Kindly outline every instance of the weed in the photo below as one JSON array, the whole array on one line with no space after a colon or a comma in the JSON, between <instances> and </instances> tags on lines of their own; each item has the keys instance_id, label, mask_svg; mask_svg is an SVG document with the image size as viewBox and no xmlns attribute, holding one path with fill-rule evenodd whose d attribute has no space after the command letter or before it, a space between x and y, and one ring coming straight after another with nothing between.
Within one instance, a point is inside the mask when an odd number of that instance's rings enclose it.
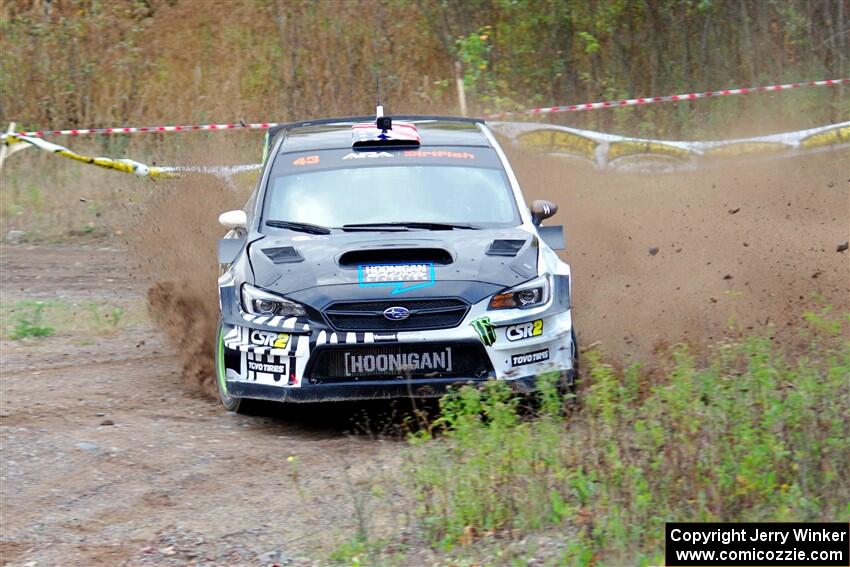
<instances>
[{"instance_id":1,"label":"weed","mask_svg":"<svg viewBox=\"0 0 850 567\"><path fill-rule=\"evenodd\" d=\"M306 500L306 493L300 481L299 468L299 462L298 457L294 455L287 456L287 462L289 466L289 476L299 495L302 500Z\"/></svg>"},{"instance_id":2,"label":"weed","mask_svg":"<svg viewBox=\"0 0 850 567\"><path fill-rule=\"evenodd\" d=\"M683 346L671 348L667 372L646 373L637 365L618 372L595 351L589 352L581 409L564 415L554 383L544 379L537 417L525 420L518 410L518 400L503 383L491 383L480 389L465 387L444 397L435 427L439 435L423 429L412 436L406 476L417 503L416 515L427 542L445 551L469 544L470 535L526 534L542 529L577 529L560 560L566 564L587 565L601 562L648 564L660 562L665 521L784 521L847 520L850 515L850 353L841 321L825 310L804 315L809 343L803 352L783 353L767 338L755 336L716 345L708 363L699 360Z\"/></svg>"},{"instance_id":3,"label":"weed","mask_svg":"<svg viewBox=\"0 0 850 567\"><path fill-rule=\"evenodd\" d=\"M332 562L353 566L351 567L363 565L362 560L363 556L367 554L367 549L366 545L362 540L354 539L354 540L344 543L339 546L329 555Z\"/></svg>"},{"instance_id":4,"label":"weed","mask_svg":"<svg viewBox=\"0 0 850 567\"><path fill-rule=\"evenodd\" d=\"M27 311L18 314L15 325L10 334L10 338L14 340L18 340L31 337L46 337L51 336L54 332L53 328L44 324L44 314L45 304L42 302L29 302L25 305L29 307Z\"/></svg>"},{"instance_id":5,"label":"weed","mask_svg":"<svg viewBox=\"0 0 850 567\"><path fill-rule=\"evenodd\" d=\"M12 323L3 325L0 336L14 340L30 336L73 335L77 345L87 337L112 335L125 328L143 324L147 321L145 307L142 302L134 303L125 306L98 302L80 302L60 300L46 300L42 301L23 300L4 304L0 310L3 320Z\"/></svg>"},{"instance_id":6,"label":"weed","mask_svg":"<svg viewBox=\"0 0 850 567\"><path fill-rule=\"evenodd\" d=\"M90 303L88 307L96 334L112 334L117 331L121 323L122 318L125 312L124 308L117 306L105 306L95 303Z\"/></svg>"},{"instance_id":7,"label":"weed","mask_svg":"<svg viewBox=\"0 0 850 567\"><path fill-rule=\"evenodd\" d=\"M329 557L331 563L353 567L401 566L406 564L399 554L405 550L405 546L381 539L372 541L366 541L355 538L338 545Z\"/></svg>"}]
</instances>

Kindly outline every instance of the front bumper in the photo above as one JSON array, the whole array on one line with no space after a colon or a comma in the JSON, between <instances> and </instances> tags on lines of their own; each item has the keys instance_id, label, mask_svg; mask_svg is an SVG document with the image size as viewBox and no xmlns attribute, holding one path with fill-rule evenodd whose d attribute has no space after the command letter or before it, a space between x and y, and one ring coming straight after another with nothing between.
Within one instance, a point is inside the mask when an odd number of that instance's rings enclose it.
<instances>
[{"instance_id":1,"label":"front bumper","mask_svg":"<svg viewBox=\"0 0 850 567\"><path fill-rule=\"evenodd\" d=\"M302 403L407 398L433 398L442 396L452 387L479 384L487 380L451 378L449 379L427 379L389 382L384 380L328 384L316 384L298 388L283 388L276 386L239 381L228 381L228 391L231 396L282 402ZM526 393L534 391L536 376L529 376L511 380L510 384L516 391Z\"/></svg>"},{"instance_id":2,"label":"front bumper","mask_svg":"<svg viewBox=\"0 0 850 567\"><path fill-rule=\"evenodd\" d=\"M519 391L533 391L536 376L553 371L571 374L573 363L571 337L572 322L570 310L554 310L502 315L486 311L486 305L472 308L462 324L451 329L385 333L345 333L282 321L275 326L269 326L270 321L258 322L243 313L238 321L223 322L225 380L229 396L289 402L331 401L442 396L450 386L479 383L493 379L507 381ZM434 360L433 368L417 357L421 369L418 373L390 372L378 376L369 370L381 370L409 352L429 353ZM495 343L484 345L470 322L483 314L490 316L495 327ZM345 366L333 373L321 361L330 352L346 358ZM347 359L359 352L378 353L353 362L349 368ZM437 358L448 350L448 361Z\"/></svg>"}]
</instances>

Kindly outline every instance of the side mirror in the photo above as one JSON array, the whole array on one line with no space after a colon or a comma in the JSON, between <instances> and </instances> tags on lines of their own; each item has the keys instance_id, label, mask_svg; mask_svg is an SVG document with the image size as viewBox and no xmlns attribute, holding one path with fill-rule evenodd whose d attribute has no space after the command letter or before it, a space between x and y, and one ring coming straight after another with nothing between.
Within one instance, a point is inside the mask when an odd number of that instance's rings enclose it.
<instances>
[{"instance_id":1,"label":"side mirror","mask_svg":"<svg viewBox=\"0 0 850 567\"><path fill-rule=\"evenodd\" d=\"M534 200L531 205L532 221L535 226L539 226L543 220L555 215L558 209L556 204L547 200Z\"/></svg>"},{"instance_id":2,"label":"side mirror","mask_svg":"<svg viewBox=\"0 0 850 567\"><path fill-rule=\"evenodd\" d=\"M239 228L246 229L247 227L247 214L242 210L233 210L221 214L218 219L220 224L226 228L231 230Z\"/></svg>"}]
</instances>

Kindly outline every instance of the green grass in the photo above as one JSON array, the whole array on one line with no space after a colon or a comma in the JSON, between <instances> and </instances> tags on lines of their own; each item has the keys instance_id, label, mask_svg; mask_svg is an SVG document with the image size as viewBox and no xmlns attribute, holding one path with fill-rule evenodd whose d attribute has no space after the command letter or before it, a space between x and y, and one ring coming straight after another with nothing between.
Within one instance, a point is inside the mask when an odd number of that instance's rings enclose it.
<instances>
[{"instance_id":1,"label":"green grass","mask_svg":"<svg viewBox=\"0 0 850 567\"><path fill-rule=\"evenodd\" d=\"M107 302L87 302L56 300L22 300L3 305L0 309L3 323L0 327L0 338L15 340L62 335L71 335L82 340L89 337L109 336L123 329L141 325L147 323L147 314L142 302L120 305Z\"/></svg>"},{"instance_id":2,"label":"green grass","mask_svg":"<svg viewBox=\"0 0 850 567\"><path fill-rule=\"evenodd\" d=\"M51 327L43 324L45 303L41 302L36 302L29 305L30 309L25 311L20 311L15 319L14 325L9 335L12 340L17 340L32 337L47 337L52 335L55 330Z\"/></svg>"},{"instance_id":3,"label":"green grass","mask_svg":"<svg viewBox=\"0 0 850 567\"><path fill-rule=\"evenodd\" d=\"M405 469L399 473L416 505L413 530L420 535L419 544L460 565L483 555L491 565L521 561L532 548L516 550L516 540L543 533L561 543L545 557L553 565L661 564L665 521L846 521L850 519L850 352L845 332L847 320L835 319L826 311L803 316L801 346L777 348L769 337L756 336L716 345L699 358L682 345L672 348L660 371L646 372L637 365L617 371L597 352L587 353L579 407L563 411L564 404L548 380L542 390L538 414L531 419L520 410L518 398L500 382L479 390L466 387L442 399L440 415L431 429L412 434ZM335 559L345 564L345 551L362 564L394 564L362 541L339 552Z\"/></svg>"}]
</instances>

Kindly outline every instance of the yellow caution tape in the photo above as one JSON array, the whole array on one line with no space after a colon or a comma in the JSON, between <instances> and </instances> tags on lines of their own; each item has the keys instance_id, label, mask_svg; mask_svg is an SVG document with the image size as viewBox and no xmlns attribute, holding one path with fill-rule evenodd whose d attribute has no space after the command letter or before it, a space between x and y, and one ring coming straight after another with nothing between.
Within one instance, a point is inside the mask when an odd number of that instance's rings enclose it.
<instances>
[{"instance_id":1,"label":"yellow caution tape","mask_svg":"<svg viewBox=\"0 0 850 567\"><path fill-rule=\"evenodd\" d=\"M801 141L800 146L806 148L813 148L840 144L850 142L850 126L840 126L821 132L809 136Z\"/></svg>"},{"instance_id":2,"label":"yellow caution tape","mask_svg":"<svg viewBox=\"0 0 850 567\"><path fill-rule=\"evenodd\" d=\"M516 140L523 148L549 152L562 152L593 160L598 142L588 137L571 132L556 130L541 129L523 134Z\"/></svg>"},{"instance_id":3,"label":"yellow caution tape","mask_svg":"<svg viewBox=\"0 0 850 567\"><path fill-rule=\"evenodd\" d=\"M660 142L647 140L625 140L611 143L607 155L609 162L616 159L635 155L671 158L678 159L687 159L693 152L685 149Z\"/></svg>"},{"instance_id":4,"label":"yellow caution tape","mask_svg":"<svg viewBox=\"0 0 850 567\"><path fill-rule=\"evenodd\" d=\"M704 151L704 155L714 157L739 157L743 155L764 154L768 154L782 152L789 150L790 146L780 142L757 142L747 142L731 143L727 145L722 145L711 148Z\"/></svg>"},{"instance_id":5,"label":"yellow caution tape","mask_svg":"<svg viewBox=\"0 0 850 567\"><path fill-rule=\"evenodd\" d=\"M640 170L645 162L648 171L670 171L698 168L703 160L707 166L716 158L766 159L844 148L850 145L850 121L806 130L744 139L712 141L672 141L632 138L562 126L512 122L492 122L490 126L521 146L547 152L567 154L585 159L600 168ZM0 136L4 145L10 147L24 143L48 152L100 167L146 177L172 178L184 173L201 173L220 177L232 184L231 177L239 173L262 168L262 164L249 164L232 166L192 166L152 167L133 160L86 156L40 138L8 133Z\"/></svg>"},{"instance_id":6,"label":"yellow caution tape","mask_svg":"<svg viewBox=\"0 0 850 567\"><path fill-rule=\"evenodd\" d=\"M14 134L7 134L2 136L3 143L9 146L20 143L27 143L42 150L81 162L136 175L138 176L168 178L178 177L177 173L161 167L154 167L129 159L116 159L104 157L91 157L79 154L64 147L38 138Z\"/></svg>"},{"instance_id":7,"label":"yellow caution tape","mask_svg":"<svg viewBox=\"0 0 850 567\"><path fill-rule=\"evenodd\" d=\"M601 169L606 168L639 171L667 171L688 170L710 165L720 158L736 158L742 160L752 160L788 157L809 153L842 149L850 146L850 121L804 130L742 139L707 141L677 141L634 138L562 126L517 122L490 122L491 127L520 146L556 154L560 153L583 158Z\"/></svg>"}]
</instances>

